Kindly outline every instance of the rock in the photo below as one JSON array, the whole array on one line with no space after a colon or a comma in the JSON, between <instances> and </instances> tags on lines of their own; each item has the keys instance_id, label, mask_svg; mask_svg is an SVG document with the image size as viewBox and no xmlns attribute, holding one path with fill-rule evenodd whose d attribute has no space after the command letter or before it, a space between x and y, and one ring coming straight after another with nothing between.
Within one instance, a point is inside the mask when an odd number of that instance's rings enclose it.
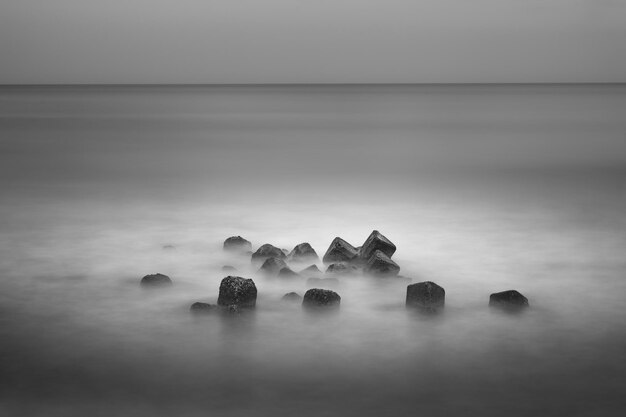
<instances>
[{"instance_id":1,"label":"rock","mask_svg":"<svg viewBox=\"0 0 626 417\"><path fill-rule=\"evenodd\" d=\"M170 244L167 244L162 246L162 248L165 250L170 250L175 249L175 246Z\"/></svg>"},{"instance_id":2,"label":"rock","mask_svg":"<svg viewBox=\"0 0 626 417\"><path fill-rule=\"evenodd\" d=\"M291 292L284 295L281 300L283 301L292 302L299 302L302 298L302 296L301 296L295 292Z\"/></svg>"},{"instance_id":3,"label":"rock","mask_svg":"<svg viewBox=\"0 0 626 417\"><path fill-rule=\"evenodd\" d=\"M236 271L238 270L234 267L229 265L225 265L222 267L222 271Z\"/></svg>"},{"instance_id":4,"label":"rock","mask_svg":"<svg viewBox=\"0 0 626 417\"><path fill-rule=\"evenodd\" d=\"M163 274L157 273L155 274L147 275L142 278L140 284L141 286L148 287L167 286L171 286L172 282L170 278Z\"/></svg>"},{"instance_id":5,"label":"rock","mask_svg":"<svg viewBox=\"0 0 626 417\"><path fill-rule=\"evenodd\" d=\"M359 269L352 265L349 265L345 263L334 263L330 265L329 265L327 269L326 270L326 274L343 275L354 273L358 271L358 270Z\"/></svg>"},{"instance_id":6,"label":"rock","mask_svg":"<svg viewBox=\"0 0 626 417\"><path fill-rule=\"evenodd\" d=\"M319 261L319 258L316 252L311 246L310 244L305 242L300 244L296 245L289 255L289 259L295 262L300 262Z\"/></svg>"},{"instance_id":7,"label":"rock","mask_svg":"<svg viewBox=\"0 0 626 417\"><path fill-rule=\"evenodd\" d=\"M392 260L380 250L376 250L370 257L364 267L364 272L372 275L385 276L391 276L399 274L400 267Z\"/></svg>"},{"instance_id":8,"label":"rock","mask_svg":"<svg viewBox=\"0 0 626 417\"><path fill-rule=\"evenodd\" d=\"M286 263L281 259L275 257L271 257L266 259L260 268L259 272L269 275L275 275L282 269L287 267Z\"/></svg>"},{"instance_id":9,"label":"rock","mask_svg":"<svg viewBox=\"0 0 626 417\"><path fill-rule=\"evenodd\" d=\"M285 253L280 249L270 244L265 244L260 247L251 255L252 261L256 261L261 262L268 258L274 257L280 259L285 259L286 257Z\"/></svg>"},{"instance_id":10,"label":"rock","mask_svg":"<svg viewBox=\"0 0 626 417\"><path fill-rule=\"evenodd\" d=\"M344 240L338 237L336 237L331 243L323 258L323 262L326 264L329 264L337 262L349 262L358 257L358 251L354 247Z\"/></svg>"},{"instance_id":11,"label":"rock","mask_svg":"<svg viewBox=\"0 0 626 417\"><path fill-rule=\"evenodd\" d=\"M364 261L368 261L373 254L378 250L385 254L390 259L396 250L396 246L392 242L379 232L377 230L373 230L360 249L360 258L364 260Z\"/></svg>"},{"instance_id":12,"label":"rock","mask_svg":"<svg viewBox=\"0 0 626 417\"><path fill-rule=\"evenodd\" d=\"M316 266L318 265L313 264L306 268L301 271L300 272L301 275L318 275L322 273L322 271Z\"/></svg>"},{"instance_id":13,"label":"rock","mask_svg":"<svg viewBox=\"0 0 626 417\"><path fill-rule=\"evenodd\" d=\"M307 279L306 284L307 287L314 287L331 288L335 288L339 286L339 280L336 278L320 278L312 277Z\"/></svg>"},{"instance_id":14,"label":"rock","mask_svg":"<svg viewBox=\"0 0 626 417\"><path fill-rule=\"evenodd\" d=\"M445 290L440 286L435 283L428 281L407 285L406 306L410 308L415 308L426 311L433 312L443 308L445 303Z\"/></svg>"},{"instance_id":15,"label":"rock","mask_svg":"<svg viewBox=\"0 0 626 417\"><path fill-rule=\"evenodd\" d=\"M330 290L314 288L315 289L310 289L305 293L302 304L303 308L338 308L340 304L341 297L335 292Z\"/></svg>"},{"instance_id":16,"label":"rock","mask_svg":"<svg viewBox=\"0 0 626 417\"><path fill-rule=\"evenodd\" d=\"M501 292L490 294L489 305L490 306L509 308L524 308L529 306L528 299L516 290L509 290Z\"/></svg>"},{"instance_id":17,"label":"rock","mask_svg":"<svg viewBox=\"0 0 626 417\"><path fill-rule=\"evenodd\" d=\"M245 239L240 236L233 236L226 239L223 244L223 250L245 252L251 249L251 242Z\"/></svg>"},{"instance_id":18,"label":"rock","mask_svg":"<svg viewBox=\"0 0 626 417\"><path fill-rule=\"evenodd\" d=\"M190 311L195 314L204 314L212 312L216 310L217 306L206 303L198 302L194 302L190 307Z\"/></svg>"},{"instance_id":19,"label":"rock","mask_svg":"<svg viewBox=\"0 0 626 417\"><path fill-rule=\"evenodd\" d=\"M221 282L219 290L219 294L217 303L221 306L235 306L239 308L251 308L255 307L257 295L257 289L253 280L235 276L229 276L224 278Z\"/></svg>"},{"instance_id":20,"label":"rock","mask_svg":"<svg viewBox=\"0 0 626 417\"><path fill-rule=\"evenodd\" d=\"M283 267L278 273L278 277L281 278L295 278L299 277L299 274L293 271L288 267Z\"/></svg>"}]
</instances>

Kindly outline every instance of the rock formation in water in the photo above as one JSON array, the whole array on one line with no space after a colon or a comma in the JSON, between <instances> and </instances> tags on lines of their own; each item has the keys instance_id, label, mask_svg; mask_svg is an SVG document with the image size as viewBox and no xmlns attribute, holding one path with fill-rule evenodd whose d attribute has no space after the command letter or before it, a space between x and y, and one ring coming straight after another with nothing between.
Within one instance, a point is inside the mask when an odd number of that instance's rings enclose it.
<instances>
[{"instance_id":1,"label":"rock formation in water","mask_svg":"<svg viewBox=\"0 0 626 417\"><path fill-rule=\"evenodd\" d=\"M287 267L287 264L281 259L274 257L267 258L259 269L259 272L268 275L275 275L282 269Z\"/></svg>"},{"instance_id":2,"label":"rock formation in water","mask_svg":"<svg viewBox=\"0 0 626 417\"><path fill-rule=\"evenodd\" d=\"M528 299L516 290L508 290L503 292L495 293L491 294L489 300L489 306L495 307L512 308L524 308L529 306Z\"/></svg>"},{"instance_id":3,"label":"rock formation in water","mask_svg":"<svg viewBox=\"0 0 626 417\"><path fill-rule=\"evenodd\" d=\"M282 298L281 300L283 301L290 302L299 302L302 300L302 296L295 292L289 292L291 293L286 293Z\"/></svg>"},{"instance_id":4,"label":"rock formation in water","mask_svg":"<svg viewBox=\"0 0 626 417\"><path fill-rule=\"evenodd\" d=\"M190 307L190 312L191 312L195 314L204 314L212 312L216 310L217 306L206 303L200 302L194 302Z\"/></svg>"},{"instance_id":5,"label":"rock formation in water","mask_svg":"<svg viewBox=\"0 0 626 417\"><path fill-rule=\"evenodd\" d=\"M144 287L151 287L172 286L172 280L166 275L157 273L155 274L147 275L142 278L139 284Z\"/></svg>"},{"instance_id":6,"label":"rock formation in water","mask_svg":"<svg viewBox=\"0 0 626 417\"><path fill-rule=\"evenodd\" d=\"M345 263L334 263L329 265L325 272L326 274L339 275L345 275L352 274L358 272L358 268L356 266Z\"/></svg>"},{"instance_id":7,"label":"rock formation in water","mask_svg":"<svg viewBox=\"0 0 626 417\"><path fill-rule=\"evenodd\" d=\"M358 251L350 244L344 240L337 236L331 243L323 258L323 262L326 264L341 262L349 262L355 259L358 255Z\"/></svg>"},{"instance_id":8,"label":"rock formation in water","mask_svg":"<svg viewBox=\"0 0 626 417\"><path fill-rule=\"evenodd\" d=\"M340 304L341 297L337 293L333 291L324 289L315 288L313 289L309 289L305 294L303 298L302 306L307 309L326 308L338 308Z\"/></svg>"},{"instance_id":9,"label":"rock formation in water","mask_svg":"<svg viewBox=\"0 0 626 417\"><path fill-rule=\"evenodd\" d=\"M364 272L365 272L371 275L380 276L394 276L399 273L400 267L384 253L379 250L375 250L372 254L368 259L364 267Z\"/></svg>"},{"instance_id":10,"label":"rock formation in water","mask_svg":"<svg viewBox=\"0 0 626 417\"><path fill-rule=\"evenodd\" d=\"M252 261L261 262L268 258L272 257L280 259L285 259L286 257L285 253L280 249L270 244L264 244L255 251L251 256Z\"/></svg>"},{"instance_id":11,"label":"rock formation in water","mask_svg":"<svg viewBox=\"0 0 626 417\"><path fill-rule=\"evenodd\" d=\"M226 239L223 244L223 249L229 251L245 252L251 250L251 242L245 239L240 236L233 236Z\"/></svg>"},{"instance_id":12,"label":"rock formation in water","mask_svg":"<svg viewBox=\"0 0 626 417\"><path fill-rule=\"evenodd\" d=\"M360 250L359 257L366 262L371 258L374 253L378 250L384 253L387 257L391 258L396 250L396 246L388 239L378 231L374 229L371 233L362 246Z\"/></svg>"},{"instance_id":13,"label":"rock formation in water","mask_svg":"<svg viewBox=\"0 0 626 417\"><path fill-rule=\"evenodd\" d=\"M222 271L231 272L237 271L238 270L234 267L230 265L225 265L222 267Z\"/></svg>"},{"instance_id":14,"label":"rock formation in water","mask_svg":"<svg viewBox=\"0 0 626 417\"><path fill-rule=\"evenodd\" d=\"M445 290L440 286L435 283L428 281L407 285L406 302L406 307L411 308L415 308L422 311L431 312L435 312L443 308L445 303Z\"/></svg>"},{"instance_id":15,"label":"rock formation in water","mask_svg":"<svg viewBox=\"0 0 626 417\"><path fill-rule=\"evenodd\" d=\"M218 305L227 307L234 306L238 308L252 308L256 306L257 289L253 280L235 276L228 276L222 280L219 288Z\"/></svg>"},{"instance_id":16,"label":"rock formation in water","mask_svg":"<svg viewBox=\"0 0 626 417\"><path fill-rule=\"evenodd\" d=\"M288 255L290 261L299 262L314 262L319 261L318 253L312 248L310 244L305 242L297 245L294 248Z\"/></svg>"},{"instance_id":17,"label":"rock formation in water","mask_svg":"<svg viewBox=\"0 0 626 417\"><path fill-rule=\"evenodd\" d=\"M299 274L293 271L288 267L282 267L278 273L278 277L281 278L298 278Z\"/></svg>"},{"instance_id":18,"label":"rock formation in water","mask_svg":"<svg viewBox=\"0 0 626 417\"><path fill-rule=\"evenodd\" d=\"M317 267L318 266L314 264L304 269L299 272L300 275L319 275L323 272Z\"/></svg>"}]
</instances>

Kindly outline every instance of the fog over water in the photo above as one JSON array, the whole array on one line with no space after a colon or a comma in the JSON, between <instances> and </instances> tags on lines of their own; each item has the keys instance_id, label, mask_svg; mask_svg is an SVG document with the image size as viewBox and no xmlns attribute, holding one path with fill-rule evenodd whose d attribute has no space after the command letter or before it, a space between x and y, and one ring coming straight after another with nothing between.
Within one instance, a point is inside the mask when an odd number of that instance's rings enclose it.
<instances>
[{"instance_id":1,"label":"fog over water","mask_svg":"<svg viewBox=\"0 0 626 417\"><path fill-rule=\"evenodd\" d=\"M0 414L46 416L353 415L622 416L626 373L626 314L623 307L626 284L626 86L439 86L8 87L0 91ZM321 257L336 235L359 247L373 229L378 229L398 246L393 258L412 282L433 281L446 288L445 313L429 318L405 311L406 280L345 277L335 289L342 297L338 315L307 315L296 305L279 300L287 291L306 292L306 279L282 280L258 276L249 258L222 252L223 240L241 234L256 247L267 242L288 249L308 241ZM193 301L216 303L223 265L234 265L242 276L254 279L259 292L255 313L234 317L189 315ZM515 288L529 298L530 308L522 314L506 314L488 309L489 293ZM150 292L139 287L141 276L158 272L171 276L174 286Z\"/></svg>"}]
</instances>

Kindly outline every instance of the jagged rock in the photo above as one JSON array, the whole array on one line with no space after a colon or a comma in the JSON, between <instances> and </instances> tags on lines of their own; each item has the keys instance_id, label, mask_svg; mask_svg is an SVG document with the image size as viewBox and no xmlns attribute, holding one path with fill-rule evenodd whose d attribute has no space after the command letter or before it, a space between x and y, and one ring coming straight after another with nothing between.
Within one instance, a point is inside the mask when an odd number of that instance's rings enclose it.
<instances>
[{"instance_id":1,"label":"jagged rock","mask_svg":"<svg viewBox=\"0 0 626 417\"><path fill-rule=\"evenodd\" d=\"M377 230L373 230L360 249L360 258L365 261L369 260L376 250L379 250L384 253L387 257L391 258L396 250L396 246L392 242L379 232Z\"/></svg>"},{"instance_id":2,"label":"jagged rock","mask_svg":"<svg viewBox=\"0 0 626 417\"><path fill-rule=\"evenodd\" d=\"M340 304L341 297L335 292L330 290L314 288L315 289L310 289L305 293L302 304L303 308L338 308Z\"/></svg>"},{"instance_id":3,"label":"jagged rock","mask_svg":"<svg viewBox=\"0 0 626 417\"><path fill-rule=\"evenodd\" d=\"M344 263L334 263L330 265L326 270L326 274L340 275L344 275L354 273L355 273L359 270L355 266Z\"/></svg>"},{"instance_id":4,"label":"jagged rock","mask_svg":"<svg viewBox=\"0 0 626 417\"><path fill-rule=\"evenodd\" d=\"M271 257L266 259L260 268L259 272L270 275L276 275L279 271L287 266L285 262L281 259L275 257Z\"/></svg>"},{"instance_id":5,"label":"jagged rock","mask_svg":"<svg viewBox=\"0 0 626 417\"><path fill-rule=\"evenodd\" d=\"M433 312L443 308L445 303L445 290L440 286L435 283L428 281L407 285L406 303L406 307L415 308L426 311Z\"/></svg>"},{"instance_id":6,"label":"jagged rock","mask_svg":"<svg viewBox=\"0 0 626 417\"><path fill-rule=\"evenodd\" d=\"M318 265L313 264L306 268L301 271L300 272L301 275L318 275L322 273L322 271L316 266Z\"/></svg>"},{"instance_id":7,"label":"jagged rock","mask_svg":"<svg viewBox=\"0 0 626 417\"><path fill-rule=\"evenodd\" d=\"M192 313L199 314L204 314L212 312L216 310L217 306L206 303L199 302L195 302L190 306L190 310Z\"/></svg>"},{"instance_id":8,"label":"jagged rock","mask_svg":"<svg viewBox=\"0 0 626 417\"><path fill-rule=\"evenodd\" d=\"M509 308L524 308L529 306L528 299L516 290L509 290L501 292L490 294L489 305L490 306Z\"/></svg>"},{"instance_id":9,"label":"jagged rock","mask_svg":"<svg viewBox=\"0 0 626 417\"><path fill-rule=\"evenodd\" d=\"M323 262L326 264L329 264L337 262L349 262L358 257L358 251L354 247L344 240L338 237L336 237L331 243L323 258Z\"/></svg>"},{"instance_id":10,"label":"jagged rock","mask_svg":"<svg viewBox=\"0 0 626 417\"><path fill-rule=\"evenodd\" d=\"M158 273L155 274L147 275L142 278L139 285L146 287L168 286L172 286L172 282L170 278L166 275Z\"/></svg>"},{"instance_id":11,"label":"jagged rock","mask_svg":"<svg viewBox=\"0 0 626 417\"><path fill-rule=\"evenodd\" d=\"M301 296L295 292L291 292L286 294L282 297L283 302L284 301L291 302L299 302L301 299L302 301L302 296Z\"/></svg>"},{"instance_id":12,"label":"jagged rock","mask_svg":"<svg viewBox=\"0 0 626 417\"><path fill-rule=\"evenodd\" d=\"M295 278L299 277L299 274L293 271L288 267L282 267L278 273L278 277L281 278Z\"/></svg>"},{"instance_id":13,"label":"jagged rock","mask_svg":"<svg viewBox=\"0 0 626 417\"><path fill-rule=\"evenodd\" d=\"M255 307L257 295L257 289L253 280L235 276L229 276L224 278L221 282L219 290L219 294L217 303L221 306L235 306L239 308L251 308Z\"/></svg>"},{"instance_id":14,"label":"jagged rock","mask_svg":"<svg viewBox=\"0 0 626 417\"><path fill-rule=\"evenodd\" d=\"M397 275L399 273L400 267L392 260L380 250L375 250L372 254L368 260L364 267L364 272L372 275L387 276Z\"/></svg>"},{"instance_id":15,"label":"jagged rock","mask_svg":"<svg viewBox=\"0 0 626 417\"><path fill-rule=\"evenodd\" d=\"M223 250L236 251L244 252L251 249L251 242L245 239L240 236L233 236L226 239L223 244Z\"/></svg>"},{"instance_id":16,"label":"jagged rock","mask_svg":"<svg viewBox=\"0 0 626 417\"><path fill-rule=\"evenodd\" d=\"M301 262L318 261L319 258L316 252L311 246L310 244L305 242L300 244L296 245L289 255L289 259L295 262Z\"/></svg>"},{"instance_id":17,"label":"jagged rock","mask_svg":"<svg viewBox=\"0 0 626 417\"><path fill-rule=\"evenodd\" d=\"M252 261L258 262L256 261L261 262L268 258L274 257L280 259L285 259L286 257L285 253L280 249L270 244L265 244L260 247L251 255Z\"/></svg>"},{"instance_id":18,"label":"jagged rock","mask_svg":"<svg viewBox=\"0 0 626 417\"><path fill-rule=\"evenodd\" d=\"M238 270L234 267L229 265L225 265L222 267L222 271L236 271Z\"/></svg>"},{"instance_id":19,"label":"jagged rock","mask_svg":"<svg viewBox=\"0 0 626 417\"><path fill-rule=\"evenodd\" d=\"M339 280L336 278L320 278L312 277L307 279L306 284L307 287L318 287L331 288L335 288L339 286Z\"/></svg>"}]
</instances>

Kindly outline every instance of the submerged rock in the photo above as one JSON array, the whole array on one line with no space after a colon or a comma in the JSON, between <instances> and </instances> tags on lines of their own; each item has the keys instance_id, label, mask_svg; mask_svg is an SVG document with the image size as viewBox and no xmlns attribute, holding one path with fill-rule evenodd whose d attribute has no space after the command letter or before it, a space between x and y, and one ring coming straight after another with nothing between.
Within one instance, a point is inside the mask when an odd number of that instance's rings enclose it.
<instances>
[{"instance_id":1,"label":"submerged rock","mask_svg":"<svg viewBox=\"0 0 626 417\"><path fill-rule=\"evenodd\" d=\"M368 260L364 267L364 272L372 275L383 276L391 276L396 275L400 272L400 267L384 253L379 250L375 250L371 256Z\"/></svg>"},{"instance_id":2,"label":"submerged rock","mask_svg":"<svg viewBox=\"0 0 626 417\"><path fill-rule=\"evenodd\" d=\"M219 294L217 303L221 306L235 306L239 308L251 308L255 307L257 295L257 289L253 280L235 276L229 276L224 278L221 282L219 290Z\"/></svg>"},{"instance_id":3,"label":"submerged rock","mask_svg":"<svg viewBox=\"0 0 626 417\"><path fill-rule=\"evenodd\" d=\"M529 306L528 299L516 290L509 290L501 292L490 294L489 305L490 306L509 308L524 308Z\"/></svg>"},{"instance_id":4,"label":"submerged rock","mask_svg":"<svg viewBox=\"0 0 626 417\"><path fill-rule=\"evenodd\" d=\"M176 248L174 245L170 244L167 244L162 246L162 248L165 250L172 250Z\"/></svg>"},{"instance_id":5,"label":"submerged rock","mask_svg":"<svg viewBox=\"0 0 626 417\"><path fill-rule=\"evenodd\" d=\"M440 286L435 283L428 281L407 285L406 306L410 308L415 308L426 311L436 311L443 308L445 303L445 290Z\"/></svg>"},{"instance_id":6,"label":"submerged rock","mask_svg":"<svg viewBox=\"0 0 626 417\"><path fill-rule=\"evenodd\" d=\"M191 312L195 314L204 314L212 312L216 310L217 306L206 303L200 302L194 302L190 307L190 312Z\"/></svg>"},{"instance_id":7,"label":"submerged rock","mask_svg":"<svg viewBox=\"0 0 626 417\"><path fill-rule=\"evenodd\" d=\"M374 230L369 236L364 243L360 249L360 258L365 261L369 260L372 255L378 250L385 254L390 259L396 250L396 246L388 239L378 231Z\"/></svg>"},{"instance_id":8,"label":"submerged rock","mask_svg":"<svg viewBox=\"0 0 626 417\"><path fill-rule=\"evenodd\" d=\"M341 297L335 292L330 290L314 288L315 289L310 289L305 293L302 304L303 308L338 308L340 304Z\"/></svg>"},{"instance_id":9,"label":"submerged rock","mask_svg":"<svg viewBox=\"0 0 626 417\"><path fill-rule=\"evenodd\" d=\"M323 263L328 264L339 262L349 262L355 259L358 255L358 251L350 244L344 240L338 237L336 237L331 243L323 258Z\"/></svg>"},{"instance_id":10,"label":"submerged rock","mask_svg":"<svg viewBox=\"0 0 626 417\"><path fill-rule=\"evenodd\" d=\"M259 272L270 275L275 275L282 269L287 267L286 263L281 259L275 257L271 257L266 259L260 268Z\"/></svg>"},{"instance_id":11,"label":"submerged rock","mask_svg":"<svg viewBox=\"0 0 626 417\"><path fill-rule=\"evenodd\" d=\"M291 302L300 302L298 301L302 300L302 296L295 292L289 292L291 293L286 293L281 299L282 301Z\"/></svg>"},{"instance_id":12,"label":"submerged rock","mask_svg":"<svg viewBox=\"0 0 626 417\"><path fill-rule=\"evenodd\" d=\"M318 275L322 273L322 271L316 266L318 265L313 264L306 268L301 271L300 272L301 275Z\"/></svg>"},{"instance_id":13,"label":"submerged rock","mask_svg":"<svg viewBox=\"0 0 626 417\"><path fill-rule=\"evenodd\" d=\"M240 236L233 236L226 239L223 244L223 248L224 250L245 252L251 249L251 242L245 239Z\"/></svg>"},{"instance_id":14,"label":"submerged rock","mask_svg":"<svg viewBox=\"0 0 626 417\"><path fill-rule=\"evenodd\" d=\"M158 273L155 274L147 275L142 278L139 285L146 287L168 286L172 286L172 282L170 278L166 275Z\"/></svg>"},{"instance_id":15,"label":"submerged rock","mask_svg":"<svg viewBox=\"0 0 626 417\"><path fill-rule=\"evenodd\" d=\"M225 265L222 267L222 271L236 271L238 270L234 267L229 265Z\"/></svg>"},{"instance_id":16,"label":"submerged rock","mask_svg":"<svg viewBox=\"0 0 626 417\"><path fill-rule=\"evenodd\" d=\"M281 278L295 278L299 277L299 274L293 271L288 267L282 267L278 273L278 277Z\"/></svg>"},{"instance_id":17,"label":"submerged rock","mask_svg":"<svg viewBox=\"0 0 626 417\"><path fill-rule=\"evenodd\" d=\"M339 286L339 280L336 278L321 278L311 277L313 278L308 278L306 282L307 287L318 287L335 288Z\"/></svg>"},{"instance_id":18,"label":"submerged rock","mask_svg":"<svg viewBox=\"0 0 626 417\"><path fill-rule=\"evenodd\" d=\"M260 262L272 257L280 259L285 259L286 257L285 253L280 249L270 244L265 244L260 247L251 255L252 261L256 261Z\"/></svg>"},{"instance_id":19,"label":"submerged rock","mask_svg":"<svg viewBox=\"0 0 626 417\"><path fill-rule=\"evenodd\" d=\"M314 249L312 248L310 244L305 242L297 245L294 248L289 254L289 259L295 262L299 262L318 261L319 259L318 255Z\"/></svg>"}]
</instances>

